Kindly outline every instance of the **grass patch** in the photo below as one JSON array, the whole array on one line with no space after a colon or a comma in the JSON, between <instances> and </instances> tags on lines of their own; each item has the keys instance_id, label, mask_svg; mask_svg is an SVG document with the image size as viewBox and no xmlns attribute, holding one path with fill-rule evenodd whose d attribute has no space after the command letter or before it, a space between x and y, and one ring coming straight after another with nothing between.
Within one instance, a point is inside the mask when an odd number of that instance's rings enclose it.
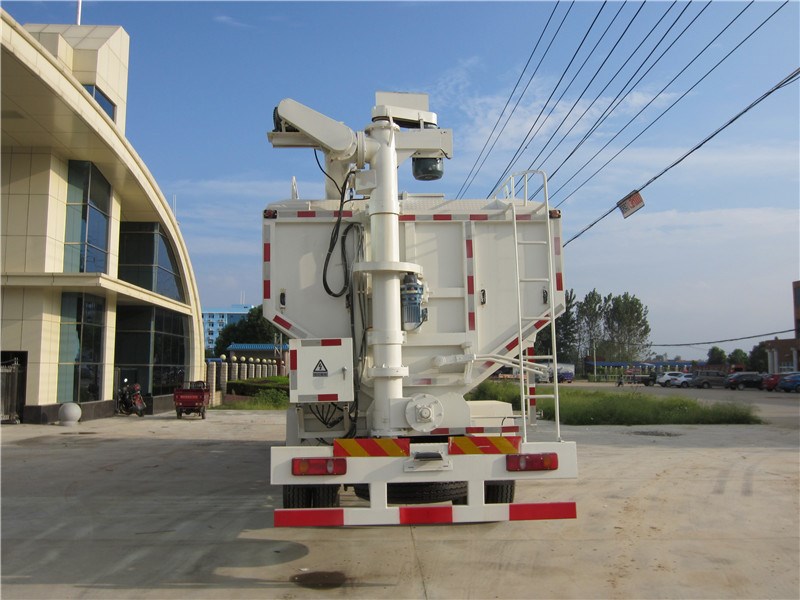
<instances>
[{"instance_id":1,"label":"grass patch","mask_svg":"<svg viewBox=\"0 0 800 600\"><path fill-rule=\"evenodd\" d=\"M254 379L243 381L232 381L228 383L228 389L231 394L250 397L245 400L240 400L214 407L215 409L236 410L286 410L289 405L289 377L274 376L260 379Z\"/></svg>"},{"instance_id":2,"label":"grass patch","mask_svg":"<svg viewBox=\"0 0 800 600\"><path fill-rule=\"evenodd\" d=\"M687 424L759 424L764 422L755 415L752 406L728 403L703 404L692 398L677 396L664 398L635 392L596 391L577 389L560 386L560 418L562 423L568 425L642 425ZM508 382L485 381L472 392L469 399L491 399L509 401L510 387L514 388L513 404L518 408L519 402L519 386ZM542 411L544 419L555 420L554 400L550 399L537 399L537 408ZM536 390L543 394L552 393L552 388L540 386Z\"/></svg>"}]
</instances>

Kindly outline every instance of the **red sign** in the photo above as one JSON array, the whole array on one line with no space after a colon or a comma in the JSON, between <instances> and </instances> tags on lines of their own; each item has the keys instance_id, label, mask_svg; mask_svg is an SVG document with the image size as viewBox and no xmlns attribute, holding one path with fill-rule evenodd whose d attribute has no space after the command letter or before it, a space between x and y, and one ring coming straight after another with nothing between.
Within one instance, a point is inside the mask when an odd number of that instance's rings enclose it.
<instances>
[{"instance_id":1,"label":"red sign","mask_svg":"<svg viewBox=\"0 0 800 600\"><path fill-rule=\"evenodd\" d=\"M624 218L626 218L644 206L644 201L639 192L635 190L617 203L617 206L620 210Z\"/></svg>"}]
</instances>

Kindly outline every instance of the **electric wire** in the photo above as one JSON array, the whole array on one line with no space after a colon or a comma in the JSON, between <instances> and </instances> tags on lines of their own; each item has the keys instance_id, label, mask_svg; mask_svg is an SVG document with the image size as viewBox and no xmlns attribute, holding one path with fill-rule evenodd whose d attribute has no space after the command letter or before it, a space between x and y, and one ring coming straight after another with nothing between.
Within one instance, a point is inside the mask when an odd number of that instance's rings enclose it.
<instances>
[{"instance_id":1,"label":"electric wire","mask_svg":"<svg viewBox=\"0 0 800 600\"><path fill-rule=\"evenodd\" d=\"M568 119L588 89L595 80L622 40L644 7L644 3L642 3L632 17L604 59L582 91L577 96L569 110L563 117L561 121L553 131L548 139L531 162L528 169L534 168L533 166ZM667 10L651 29L639 45L630 55L623 65L627 64L655 29L672 9L676 4L678 0L674 0ZM565 135L561 141L568 135L586 113L586 109L584 112ZM542 165L561 143L560 141L542 161ZM623 8L621 7L608 26L609 29ZM613 77L606 86L607 87L613 79ZM602 36L598 41L598 45L602 38ZM590 105L594 105L594 101Z\"/></svg>"},{"instance_id":2,"label":"electric wire","mask_svg":"<svg viewBox=\"0 0 800 600\"><path fill-rule=\"evenodd\" d=\"M560 22L555 32L532 74L529 78L527 84L518 98L513 109L509 114L500 131L472 177L469 183L464 190L461 197L465 194L480 171L499 140L503 134L510 120L528 89L542 63L549 53L551 47L562 27L574 4L573 0ZM551 13L551 18L556 9L560 4L555 2L553 13ZM549 25L550 19L547 20Z\"/></svg>"},{"instance_id":3,"label":"electric wire","mask_svg":"<svg viewBox=\"0 0 800 600\"><path fill-rule=\"evenodd\" d=\"M800 79L800 68L798 68L756 99L709 135L657 174L636 190L641 191L680 163L740 118L765 99L777 91ZM564 243L564 248L572 241L590 229L614 211L617 207L616 203L611 208L598 218Z\"/></svg>"},{"instance_id":4,"label":"electric wire","mask_svg":"<svg viewBox=\"0 0 800 600\"><path fill-rule=\"evenodd\" d=\"M555 206L558 207L571 197L592 179L626 149L662 118L668 112L708 77L724 62L787 4L787 0L764 20L716 63L697 81L677 98L660 114L568 195ZM580 168L563 184L551 194L550 198L556 195L606 148L645 110L701 55L715 42L717 38L737 20L754 2L751 2L713 39L706 45L700 53L677 74L641 109Z\"/></svg>"},{"instance_id":5,"label":"electric wire","mask_svg":"<svg viewBox=\"0 0 800 600\"><path fill-rule=\"evenodd\" d=\"M660 45L691 3L687 3L677 20L664 35L622 87L613 100L609 103L595 122L586 132L578 143L557 168L552 171L551 178L598 129L625 100L650 72L667 54L672 48L694 24L711 4L709 1L701 9L656 59L638 78L635 82L631 83L655 51ZM705 49L699 53L701 54L706 50Z\"/></svg>"},{"instance_id":6,"label":"electric wire","mask_svg":"<svg viewBox=\"0 0 800 600\"><path fill-rule=\"evenodd\" d=\"M572 56L570 60L547 99L543 104L539 113L504 170L492 189L497 189L501 183L513 169L513 165L517 162L519 158L528 148L533 138L531 135L539 120L566 76L593 27L606 4L604 1L595 17Z\"/></svg>"},{"instance_id":7,"label":"electric wire","mask_svg":"<svg viewBox=\"0 0 800 600\"><path fill-rule=\"evenodd\" d=\"M792 329L785 330L765 333L757 335L748 336L711 341L689 343L667 344L650 344L651 346L660 347L673 347L696 346L704 346L721 343L746 340L794 332L794 330Z\"/></svg>"},{"instance_id":8,"label":"electric wire","mask_svg":"<svg viewBox=\"0 0 800 600\"><path fill-rule=\"evenodd\" d=\"M605 119L610 108L613 113L615 103L643 67L677 24L691 4L687 2L684 7L622 87L614 99L610 102L577 144L569 152L555 169L547 171L551 180L569 160ZM570 128L544 158L539 168L541 170L546 162L563 143L592 107L601 99L603 94L613 82L667 15L676 2L674 2L633 51L577 119ZM653 63L631 87L622 99L624 100L653 67L658 64L670 49L685 33L711 3L707 3L685 28L677 36L669 46L667 46ZM542 185L532 193L531 198L541 191Z\"/></svg>"},{"instance_id":9,"label":"electric wire","mask_svg":"<svg viewBox=\"0 0 800 600\"><path fill-rule=\"evenodd\" d=\"M456 194L456 198L460 198L462 193L466 191L465 186L471 183L470 178L475 170L478 163L493 136L521 81L537 49L543 38L545 32L557 8L558 4L554 3L552 11L535 45L512 90L489 135L483 145L463 183ZM511 112L509 118L514 112L519 103L519 99ZM525 90L529 87L526 85ZM520 95L520 99L524 92Z\"/></svg>"}]
</instances>

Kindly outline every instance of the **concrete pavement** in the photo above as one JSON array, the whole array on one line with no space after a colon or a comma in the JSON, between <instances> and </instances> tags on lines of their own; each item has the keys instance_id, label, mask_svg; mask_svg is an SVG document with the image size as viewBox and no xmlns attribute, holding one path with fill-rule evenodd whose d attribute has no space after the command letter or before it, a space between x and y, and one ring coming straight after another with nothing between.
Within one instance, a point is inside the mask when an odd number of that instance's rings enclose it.
<instances>
[{"instance_id":1,"label":"concrete pavement","mask_svg":"<svg viewBox=\"0 0 800 600\"><path fill-rule=\"evenodd\" d=\"M579 480L517 487L519 501L576 500L577 520L442 526L330 529L273 529L272 509L280 504L280 489L268 485L268 448L282 439L283 413L214 410L206 420L170 416L120 417L84 423L75 428L10 424L2 427L2 598L797 598L800 593L799 450L797 429L772 425L744 426L562 427L563 438L578 441L580 473ZM542 423L532 436L552 435L552 424Z\"/></svg>"}]
</instances>

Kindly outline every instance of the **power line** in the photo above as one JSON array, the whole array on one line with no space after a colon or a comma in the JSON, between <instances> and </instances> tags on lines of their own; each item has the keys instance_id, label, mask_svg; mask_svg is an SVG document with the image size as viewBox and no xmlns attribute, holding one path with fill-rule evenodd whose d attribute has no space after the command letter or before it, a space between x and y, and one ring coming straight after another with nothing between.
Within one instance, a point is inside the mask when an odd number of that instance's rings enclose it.
<instances>
[{"instance_id":1,"label":"power line","mask_svg":"<svg viewBox=\"0 0 800 600\"><path fill-rule=\"evenodd\" d=\"M657 117L575 189L566 197L558 203L556 207L562 204L591 180L621 153L656 123L670 110L711 74L718 67L752 36L789 1L785 3L775 11L731 50L688 89L675 100ZM553 198L557 194L585 168L626 129L682 74L729 28L754 3L752 2L741 11L680 71L643 107L579 169L563 184L549 196Z\"/></svg>"},{"instance_id":2,"label":"power line","mask_svg":"<svg viewBox=\"0 0 800 600\"><path fill-rule=\"evenodd\" d=\"M511 118L519 105L528 88L532 82L542 63L547 56L551 47L574 5L574 0L568 8L543 54L523 90L505 121L500 131L488 151L484 156L480 164L467 185L463 189L463 193L457 194L456 198L463 197L480 171L502 135ZM554 8L542 33L543 36L559 3L555 3Z\"/></svg>"},{"instance_id":3,"label":"power line","mask_svg":"<svg viewBox=\"0 0 800 600\"><path fill-rule=\"evenodd\" d=\"M606 2L604 2L595 16L589 28L584 35L566 67L559 78L556 84L527 133L492 189L496 189L512 169L513 165L527 148L530 143L529 137L542 115L545 109L552 99L555 93L566 75L594 25L596 21L606 4Z\"/></svg>"},{"instance_id":4,"label":"power line","mask_svg":"<svg viewBox=\"0 0 800 600\"><path fill-rule=\"evenodd\" d=\"M579 141L555 169L548 172L551 181L558 172L607 118L633 90L644 77L653 69L710 5L710 3L705 4L697 14L683 29L630 88L628 86L677 24L691 4L687 3L683 9L621 88L615 97L607 106ZM566 139L587 113L600 99L605 91L617 77L628 63L670 11L671 6L642 40L637 48L618 69L561 139L543 160L542 164L548 160L553 153ZM541 186L533 193L534 197L541 190ZM624 96L621 95L627 90ZM621 101L617 101L622 96Z\"/></svg>"},{"instance_id":5,"label":"power line","mask_svg":"<svg viewBox=\"0 0 800 600\"><path fill-rule=\"evenodd\" d=\"M800 76L800 67L791 73L729 120L671 164L649 180L636 191L641 191L704 145L729 126L769 96L779 90L798 80ZM613 212L616 207L616 203L601 216L564 243L565 247L572 241L590 229L599 222Z\"/></svg>"},{"instance_id":6,"label":"power line","mask_svg":"<svg viewBox=\"0 0 800 600\"><path fill-rule=\"evenodd\" d=\"M528 67L542 39L557 8L558 4L554 3L553 9L539 37L508 98L481 150L477 156L469 172L455 197L460 198L463 190L464 193L471 183L470 178L473 174L480 159L487 147L494 134L520 83L524 74ZM509 119L513 115L533 76L533 74L514 107L509 114ZM498 137L505 128L505 124Z\"/></svg>"},{"instance_id":7,"label":"power line","mask_svg":"<svg viewBox=\"0 0 800 600\"><path fill-rule=\"evenodd\" d=\"M712 341L688 343L668 344L650 344L651 346L658 347L674 347L697 346L704 346L721 343L737 341L760 338L775 335L794 332L793 328L788 330L778 331L749 336Z\"/></svg>"}]
</instances>

